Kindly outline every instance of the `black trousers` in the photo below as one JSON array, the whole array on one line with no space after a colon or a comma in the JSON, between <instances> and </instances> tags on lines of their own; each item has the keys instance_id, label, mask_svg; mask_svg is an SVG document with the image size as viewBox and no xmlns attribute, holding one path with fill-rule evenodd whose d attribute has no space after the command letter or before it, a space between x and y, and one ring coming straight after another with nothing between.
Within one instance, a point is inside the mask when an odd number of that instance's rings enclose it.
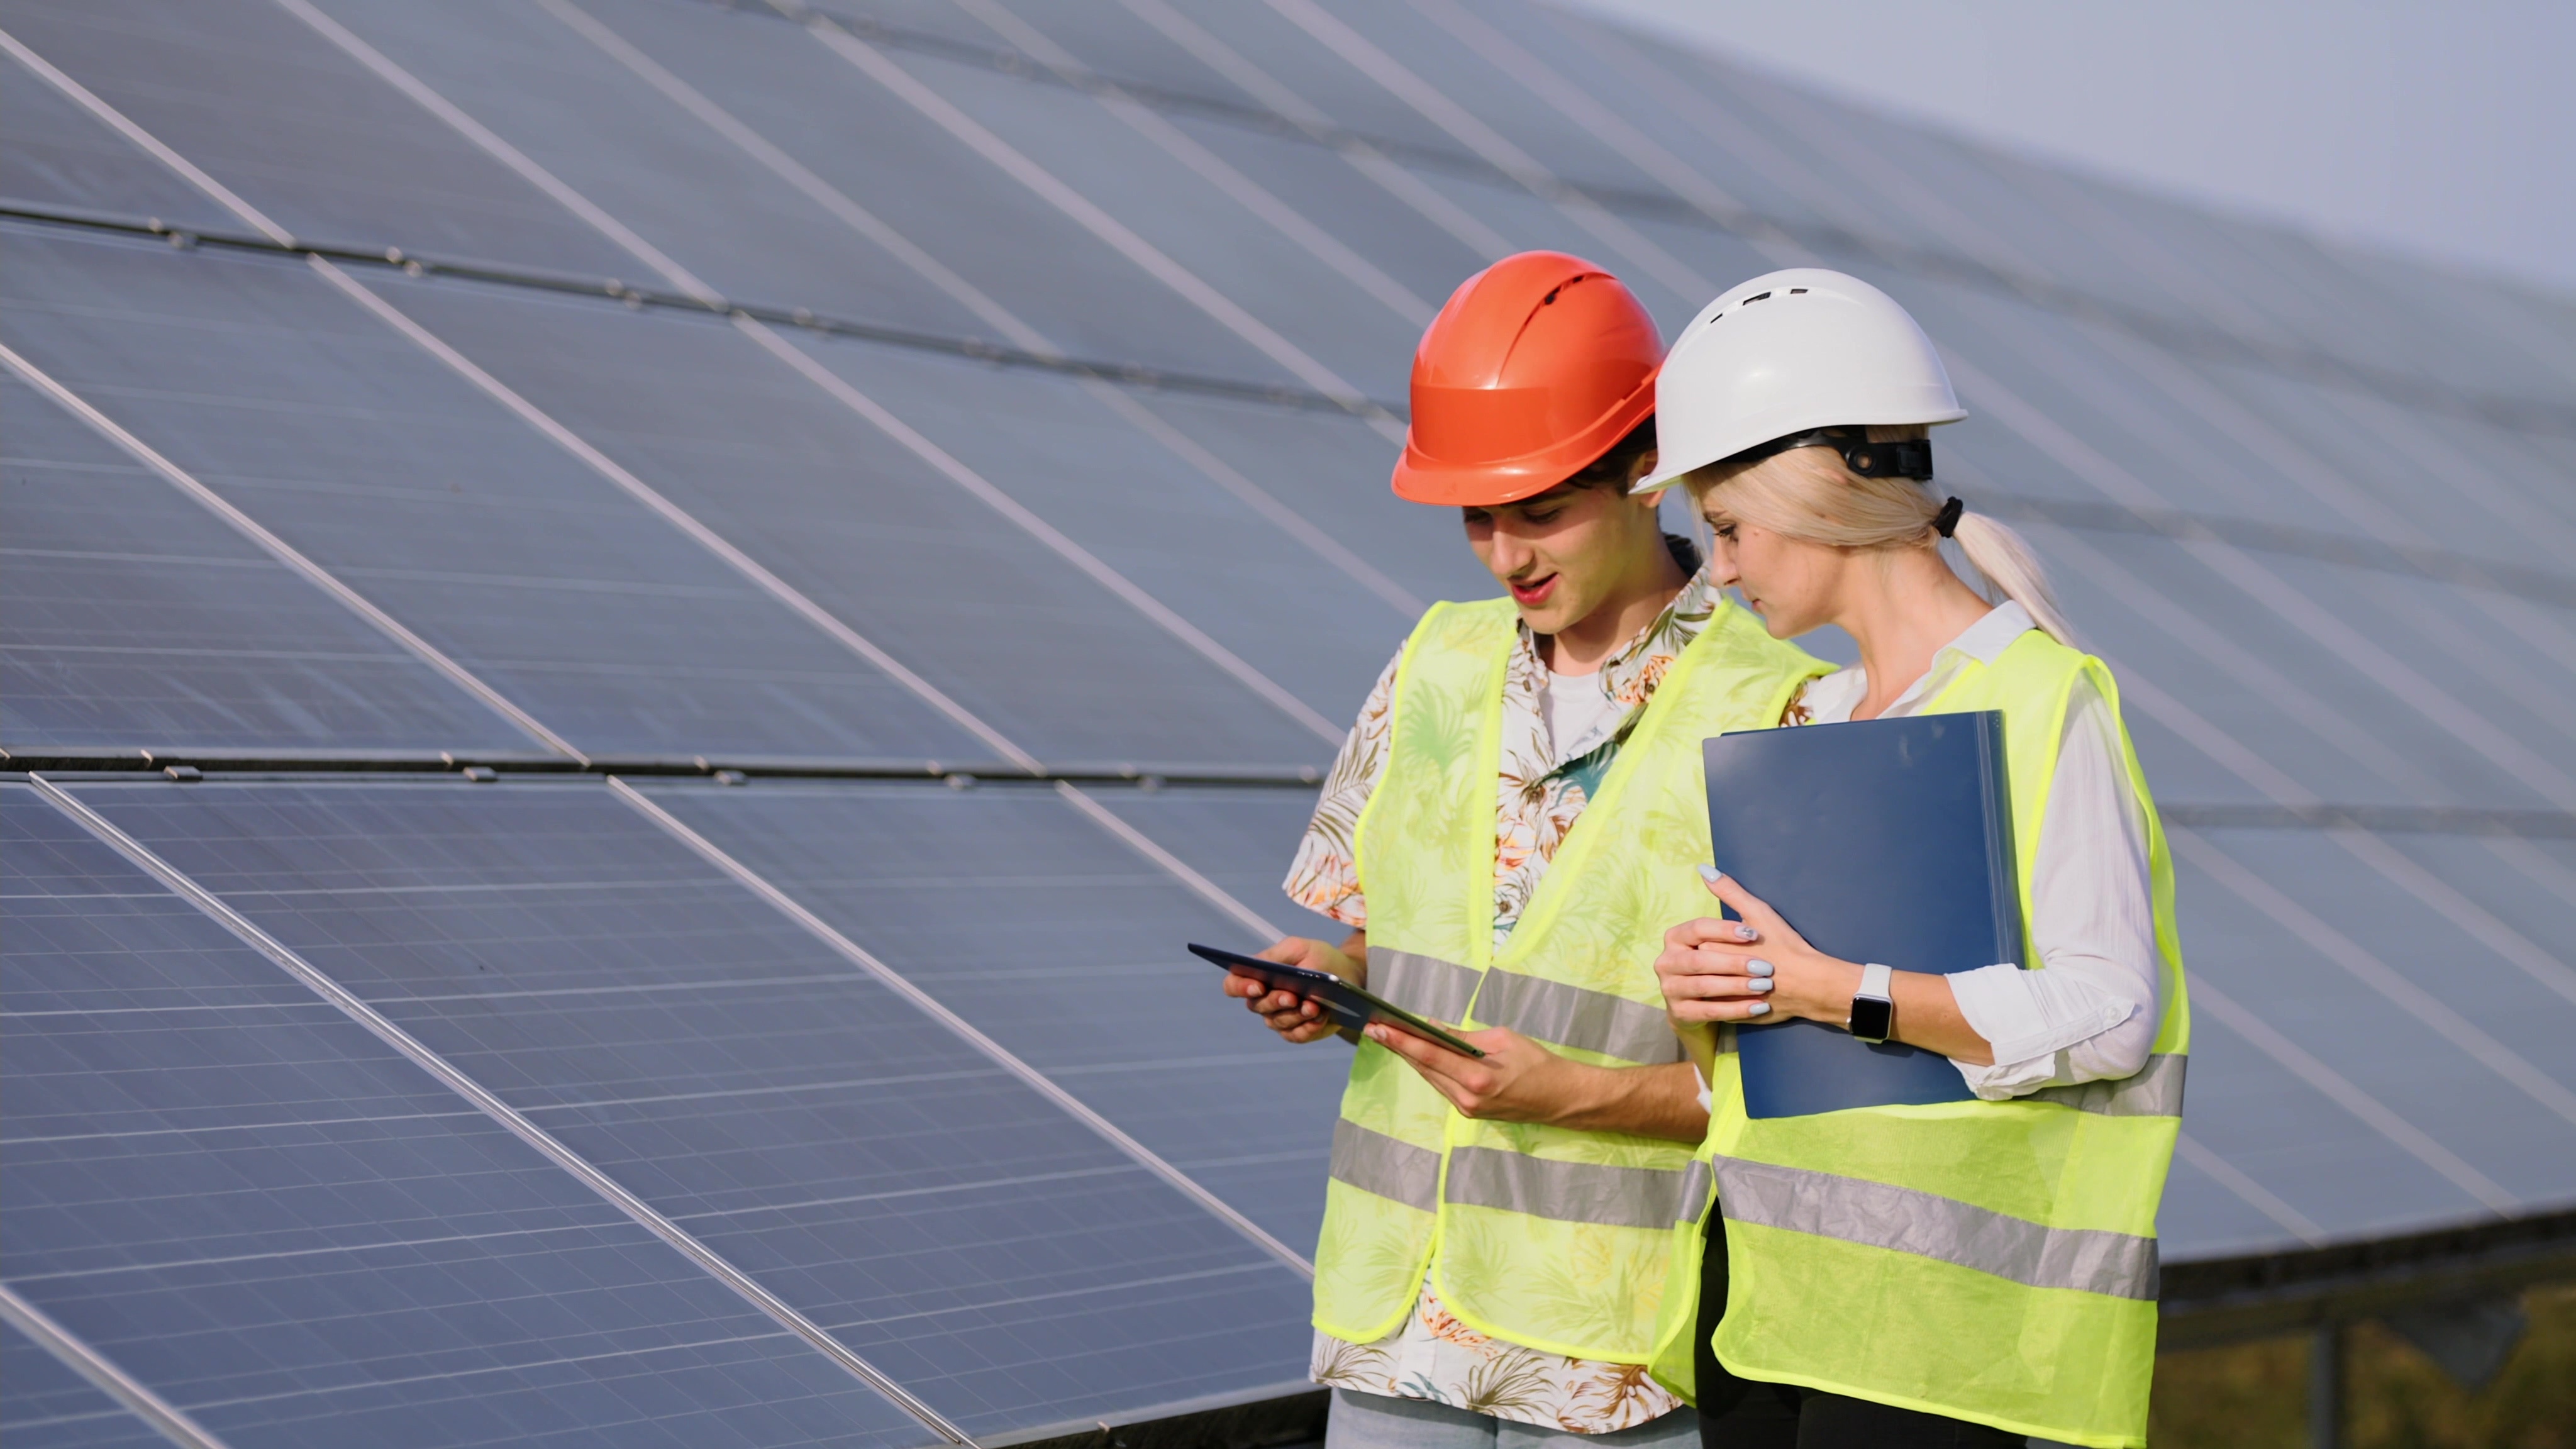
<instances>
[{"instance_id":1,"label":"black trousers","mask_svg":"<svg viewBox=\"0 0 2576 1449\"><path fill-rule=\"evenodd\" d=\"M1977 1424L1798 1387L1739 1378L1722 1368L1710 1350L1710 1339L1727 1306L1728 1275L1723 1214L1712 1209L1707 1222L1695 1356L1702 1449L2022 1449L2024 1437Z\"/></svg>"}]
</instances>

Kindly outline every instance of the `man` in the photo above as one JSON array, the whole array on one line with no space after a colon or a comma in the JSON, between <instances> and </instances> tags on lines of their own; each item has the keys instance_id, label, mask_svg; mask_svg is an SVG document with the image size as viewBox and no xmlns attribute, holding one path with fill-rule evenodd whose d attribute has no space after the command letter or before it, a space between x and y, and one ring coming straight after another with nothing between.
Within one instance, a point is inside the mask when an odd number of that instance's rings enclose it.
<instances>
[{"instance_id":1,"label":"man","mask_svg":"<svg viewBox=\"0 0 2576 1449\"><path fill-rule=\"evenodd\" d=\"M1606 1444L1696 1444L1697 1420L1645 1373L1674 1220L1698 1215L1687 1168L1707 1122L1698 1079L1667 1024L1653 967L1666 925L1701 909L1696 867L1709 859L1699 742L1721 730L1768 727L1817 664L1720 596L1687 541L1662 534L1653 500L1628 493L1654 466L1652 395L1662 347L1650 317L1616 278L1577 257L1538 251L1505 259L1461 285L1425 334L1414 361L1411 427L1392 485L1400 497L1460 509L1470 544L1510 597L1431 609L1371 693L1336 763L1286 886L1293 899L1355 928L1345 943L1282 940L1264 955L1345 976L1420 1014L1464 1026L1480 1060L1374 1026L1359 1044L1335 1137L1316 1284L1314 1379L1336 1389L1328 1447L1482 1445L1582 1434ZM1233 976L1225 986L1292 1042L1334 1034L1312 1005Z\"/></svg>"}]
</instances>

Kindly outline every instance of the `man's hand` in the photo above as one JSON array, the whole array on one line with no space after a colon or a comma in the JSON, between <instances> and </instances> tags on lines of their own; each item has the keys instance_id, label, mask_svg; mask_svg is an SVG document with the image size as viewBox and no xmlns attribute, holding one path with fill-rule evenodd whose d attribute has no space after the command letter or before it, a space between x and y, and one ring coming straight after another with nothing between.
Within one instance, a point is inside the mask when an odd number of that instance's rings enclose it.
<instances>
[{"instance_id":1,"label":"man's hand","mask_svg":"<svg viewBox=\"0 0 2576 1449\"><path fill-rule=\"evenodd\" d=\"M1395 1027L1373 1023L1364 1035L1402 1058L1463 1115L1473 1119L1532 1123L1663 1138L1697 1144L1706 1133L1707 1114L1697 1103L1697 1080L1689 1064L1612 1069L1573 1061L1506 1027L1456 1033L1487 1054L1480 1059L1457 1053Z\"/></svg>"},{"instance_id":2,"label":"man's hand","mask_svg":"<svg viewBox=\"0 0 2576 1449\"><path fill-rule=\"evenodd\" d=\"M1339 1029L1314 1001L1292 992L1268 990L1261 981L1229 972L1222 981L1225 994L1246 1000L1248 1009L1261 1016L1269 1027L1290 1043L1304 1044L1335 1035ZM1257 953L1260 959L1327 972L1357 985L1365 985L1365 934L1355 932L1340 950L1324 942L1305 938L1286 938ZM1356 959L1349 952L1354 949L1361 954Z\"/></svg>"},{"instance_id":3,"label":"man's hand","mask_svg":"<svg viewBox=\"0 0 2576 1449\"><path fill-rule=\"evenodd\" d=\"M1503 1027L1455 1033L1487 1054L1481 1059L1459 1054L1403 1030L1382 1024L1371 1024L1363 1034L1404 1059L1466 1117L1485 1120L1554 1123L1569 1104L1570 1075L1586 1070L1522 1035Z\"/></svg>"}]
</instances>

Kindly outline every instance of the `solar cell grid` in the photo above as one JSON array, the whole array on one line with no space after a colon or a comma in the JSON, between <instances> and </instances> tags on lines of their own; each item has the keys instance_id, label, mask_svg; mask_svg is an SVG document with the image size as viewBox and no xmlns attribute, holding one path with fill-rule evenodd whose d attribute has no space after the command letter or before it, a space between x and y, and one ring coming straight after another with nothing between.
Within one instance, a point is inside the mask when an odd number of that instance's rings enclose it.
<instances>
[{"instance_id":1,"label":"solar cell grid","mask_svg":"<svg viewBox=\"0 0 2576 1449\"><path fill-rule=\"evenodd\" d=\"M23 238L13 249L14 301L0 315L13 345L509 696L590 753L977 757L985 751L881 673L789 614L679 533L295 265L50 234Z\"/></svg>"},{"instance_id":2,"label":"solar cell grid","mask_svg":"<svg viewBox=\"0 0 2576 1449\"><path fill-rule=\"evenodd\" d=\"M423 127L416 107L323 43L281 8L261 0L114 0L99 4L22 0L9 8L8 30L157 136L181 139L192 160L240 191L257 191L263 208L291 232L321 240L385 245L392 230L415 248L587 274L614 273L624 258L530 187L437 128Z\"/></svg>"},{"instance_id":3,"label":"solar cell grid","mask_svg":"<svg viewBox=\"0 0 2576 1449\"><path fill-rule=\"evenodd\" d=\"M987 786L963 795L939 788L762 785L749 789L653 788L654 799L1300 1252L1310 1251L1320 1219L1321 1163L1349 1055L1339 1044L1293 1050L1271 1040L1219 991L1214 972L1178 949L1190 939L1257 947L1243 924L1199 899L1146 859L1103 841L1098 830L1044 787ZM1285 921L1273 884L1239 897L1257 913ZM1130 791L1100 791L1094 797L1130 821Z\"/></svg>"},{"instance_id":4,"label":"solar cell grid","mask_svg":"<svg viewBox=\"0 0 2576 1449\"><path fill-rule=\"evenodd\" d=\"M16 1329L0 1323L0 1380L8 1389L0 1398L0 1431L12 1445L38 1449L166 1449L166 1438Z\"/></svg>"},{"instance_id":5,"label":"solar cell grid","mask_svg":"<svg viewBox=\"0 0 2576 1449\"><path fill-rule=\"evenodd\" d=\"M252 951L19 786L5 787L6 1010L5 1271L9 1285L147 1386L237 1445L375 1443L910 1444L926 1432ZM11 1413L65 1414L11 1381Z\"/></svg>"},{"instance_id":6,"label":"solar cell grid","mask_svg":"<svg viewBox=\"0 0 2576 1449\"><path fill-rule=\"evenodd\" d=\"M140 219L158 218L176 226L228 227L234 220L218 205L110 131L55 88L12 63L12 84L0 89L0 127L11 139L0 151L0 203L49 205ZM0 29L18 24L14 12Z\"/></svg>"},{"instance_id":7,"label":"solar cell grid","mask_svg":"<svg viewBox=\"0 0 2576 1449\"><path fill-rule=\"evenodd\" d=\"M0 377L0 426L9 438L0 465L0 667L0 741L19 753L50 747L514 751L532 747L517 730L431 673L422 663L14 377Z\"/></svg>"},{"instance_id":8,"label":"solar cell grid","mask_svg":"<svg viewBox=\"0 0 2576 1449\"><path fill-rule=\"evenodd\" d=\"M1198 282L1212 288L1369 397L1402 398L1413 343L1443 297L1423 297L1388 276L1358 248L1302 244L1300 239L1334 232L1277 219L1288 209L1250 177L1181 139L1179 157L1084 94L927 57L895 53L889 59L1055 181L1116 218ZM1185 302L1192 296L1185 284L1174 288Z\"/></svg>"},{"instance_id":9,"label":"solar cell grid","mask_svg":"<svg viewBox=\"0 0 2576 1449\"><path fill-rule=\"evenodd\" d=\"M1208 318L1173 304L1170 292L1054 208L1003 179L950 135L868 81L792 25L732 15L685 0L603 6L591 12L615 32L1071 351L1269 382L1298 381ZM327 12L715 285L786 304L874 314L898 294L901 316L954 316L954 309L872 247L839 228L579 35L533 9L492 6L471 27L446 25L401 6L333 3ZM700 156L713 186L775 197L805 258L738 232L741 220L671 203L690 192L642 185L665 151L683 165ZM566 109L562 86L526 84L521 66L568 74L592 113ZM837 142L858 134L883 142L859 148ZM603 114L625 118L614 130L597 125ZM496 59L486 40L509 40Z\"/></svg>"},{"instance_id":10,"label":"solar cell grid","mask_svg":"<svg viewBox=\"0 0 2576 1449\"><path fill-rule=\"evenodd\" d=\"M1304 1337L1305 1285L1256 1247L1092 1136L595 786L210 785L185 789L85 787L84 799L970 1432L1021 1430L1292 1379Z\"/></svg>"},{"instance_id":11,"label":"solar cell grid","mask_svg":"<svg viewBox=\"0 0 2576 1449\"><path fill-rule=\"evenodd\" d=\"M1309 764L1326 753L1321 739L961 488L726 326L442 285L388 285L385 294L644 478L1031 752L1048 761ZM825 343L812 355L850 370L870 388L899 382L900 415L974 458L1004 445L972 439L977 431L1012 440L1011 461L1046 457L1049 444L1037 406L1081 424L1097 444L1089 457L1047 466L1116 487L1126 499L1066 498L1063 483L1031 483L1021 468L998 476L1080 536L1112 545L1104 519L1138 517L1144 469L1160 475L1165 534L1113 560L1143 590L1232 634L1245 628L1233 594L1170 594L1171 572L1225 567L1230 544L1278 560L1288 545L1204 483L1173 476L1179 465L1140 434L1120 427L1067 383L887 350ZM1365 594L1340 608L1397 616ZM924 752L989 758L989 747Z\"/></svg>"}]
</instances>

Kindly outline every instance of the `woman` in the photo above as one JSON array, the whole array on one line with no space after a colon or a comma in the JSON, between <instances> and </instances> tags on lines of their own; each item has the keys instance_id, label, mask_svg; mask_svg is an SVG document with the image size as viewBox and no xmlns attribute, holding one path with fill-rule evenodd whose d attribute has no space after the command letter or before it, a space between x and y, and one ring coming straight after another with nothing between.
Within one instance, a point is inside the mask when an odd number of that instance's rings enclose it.
<instances>
[{"instance_id":1,"label":"woman","mask_svg":"<svg viewBox=\"0 0 2576 1449\"><path fill-rule=\"evenodd\" d=\"M2154 1213L2178 1127L2187 1020L2166 848L2105 667L2080 651L2019 536L1933 489L1928 426L1962 418L1934 349L1900 306L1867 284L1831 271L1797 270L1755 279L1715 301L1674 349L1659 383L1665 466L1641 488L1685 482L1715 534L1715 568L1782 639L1837 624L1858 643L1861 663L1811 683L1781 722L1801 725L1970 709L2002 711L2029 960L1943 976L1829 957L1719 869L1702 874L1736 919L1700 918L1673 927L1657 965L1672 1019L1707 1054L1716 1210L1682 1240L1657 1376L1695 1388L1706 1446L2019 1445L2025 1436L2105 1447L2143 1444L2155 1325ZM1892 1039L1949 1057L1976 1100L1758 1120L1745 1116L1730 1051L1733 1026L1798 1018L1847 1027L1858 995L1893 1002ZM1992 605L1953 573L1938 545L1949 537L2004 601Z\"/></svg>"}]
</instances>

